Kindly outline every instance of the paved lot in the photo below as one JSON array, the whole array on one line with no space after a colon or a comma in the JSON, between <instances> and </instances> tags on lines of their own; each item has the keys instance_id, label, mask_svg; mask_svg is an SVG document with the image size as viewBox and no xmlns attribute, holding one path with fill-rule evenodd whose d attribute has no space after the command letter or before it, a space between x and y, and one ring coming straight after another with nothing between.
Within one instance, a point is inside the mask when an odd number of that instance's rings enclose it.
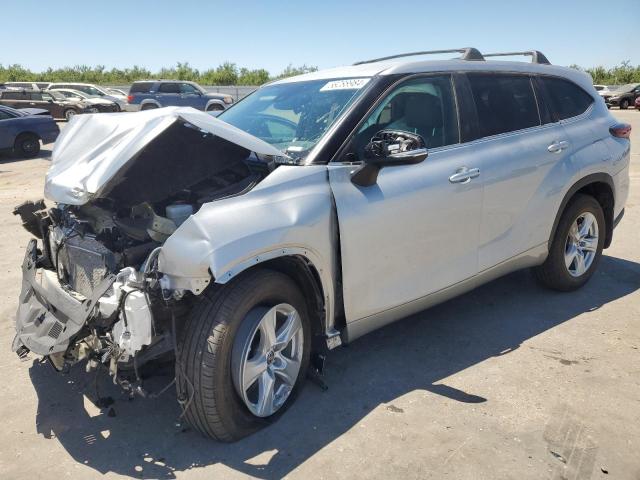
<instances>
[{"instance_id":1,"label":"paved lot","mask_svg":"<svg viewBox=\"0 0 640 480\"><path fill-rule=\"evenodd\" d=\"M563 295L540 289L525 271L507 276L466 295L367 336L329 356L326 393L309 383L292 409L276 425L233 446L208 441L181 425L173 391L158 399L128 401L102 377L99 391L114 396L113 417L93 406L87 397L94 397L94 377L78 369L63 377L33 358L21 363L9 349L14 332L13 320L20 279L19 265L29 236L10 213L15 204L41 195L48 158L21 161L0 157L0 222L3 230L0 254L0 376L3 384L0 393L0 478L113 478L282 478L342 478L579 479L598 478L640 479L640 228L640 111L613 111L618 118L633 124L632 189L626 213L596 275L582 291Z\"/></svg>"}]
</instances>

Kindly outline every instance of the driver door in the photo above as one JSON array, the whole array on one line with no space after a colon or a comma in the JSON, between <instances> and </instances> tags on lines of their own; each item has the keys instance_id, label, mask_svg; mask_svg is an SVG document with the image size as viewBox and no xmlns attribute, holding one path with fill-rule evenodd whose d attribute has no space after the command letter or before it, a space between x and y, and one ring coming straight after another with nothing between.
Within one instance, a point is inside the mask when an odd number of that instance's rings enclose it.
<instances>
[{"instance_id":1,"label":"driver door","mask_svg":"<svg viewBox=\"0 0 640 480\"><path fill-rule=\"evenodd\" d=\"M434 75L410 79L396 86L382 101L353 137L344 154L329 166L329 177L336 204L340 237L344 301L346 321L351 322L380 314L393 316L393 309L404 307L421 298L473 276L477 273L479 228L482 202L482 187L479 162L469 147L459 142L458 118L452 78L448 75ZM403 131L422 135L428 150L428 157L419 164L391 166L380 169L375 185L364 187L352 184L351 175L363 158L364 148L374 134L383 129ZM475 172L466 180L451 176L466 168Z\"/></svg>"},{"instance_id":2,"label":"driver door","mask_svg":"<svg viewBox=\"0 0 640 480\"><path fill-rule=\"evenodd\" d=\"M185 83L180 83L180 93L178 99L178 105L183 106L188 106L202 110L205 108L206 98L202 96L198 90L193 86L189 84Z\"/></svg>"}]
</instances>

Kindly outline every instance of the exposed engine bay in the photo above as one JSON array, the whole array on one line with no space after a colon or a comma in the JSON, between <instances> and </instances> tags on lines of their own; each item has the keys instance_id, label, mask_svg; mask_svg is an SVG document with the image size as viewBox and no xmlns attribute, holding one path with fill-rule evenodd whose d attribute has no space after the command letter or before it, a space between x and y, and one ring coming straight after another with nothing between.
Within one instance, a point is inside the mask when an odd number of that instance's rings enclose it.
<instances>
[{"instance_id":1,"label":"exposed engine bay","mask_svg":"<svg viewBox=\"0 0 640 480\"><path fill-rule=\"evenodd\" d=\"M56 370L61 371L82 360L87 360L88 371L105 365L115 381L128 390L143 392L138 369L148 361L174 355L176 318L187 312L195 296L187 290L168 289L158 269L158 256L163 244L189 216L196 213L204 204L248 192L277 167L274 157L256 153L179 118L151 140L109 178L89 200L79 205L56 203L48 207L43 200L26 202L16 207L13 213L20 216L24 227L35 237L28 247L23 266L23 285L17 317L17 334L12 348L22 357L30 351L47 357Z\"/></svg>"}]
</instances>

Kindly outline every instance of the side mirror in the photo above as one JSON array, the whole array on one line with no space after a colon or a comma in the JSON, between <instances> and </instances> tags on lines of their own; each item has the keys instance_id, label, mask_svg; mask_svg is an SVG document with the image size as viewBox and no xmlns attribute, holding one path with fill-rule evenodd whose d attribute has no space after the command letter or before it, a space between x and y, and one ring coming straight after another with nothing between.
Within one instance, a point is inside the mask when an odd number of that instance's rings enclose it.
<instances>
[{"instance_id":1,"label":"side mirror","mask_svg":"<svg viewBox=\"0 0 640 480\"><path fill-rule=\"evenodd\" d=\"M361 186L371 186L375 184L380 170L384 167L415 164L420 163L426 159L428 155L424 139L419 135L402 131L382 130L376 134L365 147L365 159L362 166L353 173L351 179L352 183Z\"/></svg>"}]
</instances>

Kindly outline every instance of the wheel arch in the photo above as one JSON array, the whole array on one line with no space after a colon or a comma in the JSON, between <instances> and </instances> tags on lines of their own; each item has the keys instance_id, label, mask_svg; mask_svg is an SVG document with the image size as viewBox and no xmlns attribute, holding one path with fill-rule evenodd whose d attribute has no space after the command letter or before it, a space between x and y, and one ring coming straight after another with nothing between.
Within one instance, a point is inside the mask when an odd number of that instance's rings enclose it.
<instances>
[{"instance_id":1,"label":"wheel arch","mask_svg":"<svg viewBox=\"0 0 640 480\"><path fill-rule=\"evenodd\" d=\"M141 108L146 105L150 105L149 104L153 105L157 108L162 108L162 106L157 100L153 99L143 99L140 103L140 108Z\"/></svg>"},{"instance_id":2,"label":"wheel arch","mask_svg":"<svg viewBox=\"0 0 640 480\"><path fill-rule=\"evenodd\" d=\"M320 275L315 265L307 258L302 255L284 255L286 256L276 257L265 261L247 269L243 273L250 271L256 268L263 268L275 270L286 275L293 280L301 290L306 301L309 314L311 318L312 338L312 343L313 351L322 351L326 345L324 339L326 328L325 295Z\"/></svg>"},{"instance_id":3,"label":"wheel arch","mask_svg":"<svg viewBox=\"0 0 640 480\"><path fill-rule=\"evenodd\" d=\"M208 111L209 109L212 105L216 105L221 106L223 111L226 109L225 106L224 102L222 100L212 99L208 101L205 106L205 111Z\"/></svg>"},{"instance_id":4,"label":"wheel arch","mask_svg":"<svg viewBox=\"0 0 640 480\"><path fill-rule=\"evenodd\" d=\"M31 130L27 130L25 131L21 131L17 134L15 136L14 140L14 144L22 137L31 135L35 136L38 140L41 140L41 136L36 132Z\"/></svg>"},{"instance_id":5,"label":"wheel arch","mask_svg":"<svg viewBox=\"0 0 640 480\"><path fill-rule=\"evenodd\" d=\"M604 212L606 227L606 232L604 248L608 248L612 241L614 222L614 204L615 200L614 189L614 183L612 177L606 173L595 173L582 178L572 185L564 196L556 215L548 242L549 249L550 248L557 229L558 224L562 215L572 198L577 194L586 194L595 198L600 204Z\"/></svg>"}]
</instances>

